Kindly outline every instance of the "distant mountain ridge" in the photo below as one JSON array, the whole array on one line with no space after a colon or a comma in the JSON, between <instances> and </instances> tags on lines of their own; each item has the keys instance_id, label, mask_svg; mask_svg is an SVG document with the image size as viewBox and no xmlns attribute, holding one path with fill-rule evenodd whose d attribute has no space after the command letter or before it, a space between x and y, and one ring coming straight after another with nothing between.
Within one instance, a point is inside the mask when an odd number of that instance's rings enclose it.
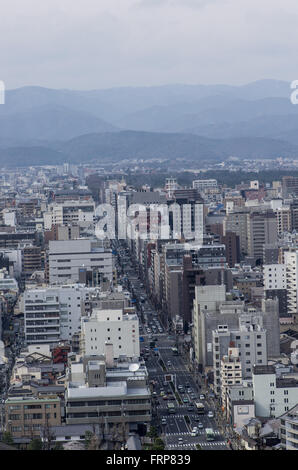
<instances>
[{"instance_id":1,"label":"distant mountain ridge","mask_svg":"<svg viewBox=\"0 0 298 470\"><path fill-rule=\"evenodd\" d=\"M190 134L166 133L155 133L136 131L120 131L103 133L89 134L83 135L62 143L57 143L52 148L41 146L0 148L0 166L19 166L49 164L57 165L66 162L78 164L84 162L100 161L104 163L111 162L120 162L126 160L150 160L154 159L173 160L185 159L194 162L220 162L232 156L247 159L276 158L282 156L287 157L298 156L298 146L279 140L260 138L211 139Z\"/></svg>"},{"instance_id":2,"label":"distant mountain ridge","mask_svg":"<svg viewBox=\"0 0 298 470\"><path fill-rule=\"evenodd\" d=\"M15 165L17 161L37 161L40 152L40 161L59 162L59 158L80 162L100 158L120 161L129 158L142 159L155 158L185 158L195 161L206 159L221 160L233 155L242 158L267 158L281 156L297 158L298 134L298 106L293 105L290 100L291 93L290 82L275 80L261 80L241 86L221 85L168 85L152 87L128 87L86 91L49 89L40 87L25 87L14 90L7 90L5 104L0 106L0 165L10 155L10 161L5 163Z\"/></svg>"}]
</instances>

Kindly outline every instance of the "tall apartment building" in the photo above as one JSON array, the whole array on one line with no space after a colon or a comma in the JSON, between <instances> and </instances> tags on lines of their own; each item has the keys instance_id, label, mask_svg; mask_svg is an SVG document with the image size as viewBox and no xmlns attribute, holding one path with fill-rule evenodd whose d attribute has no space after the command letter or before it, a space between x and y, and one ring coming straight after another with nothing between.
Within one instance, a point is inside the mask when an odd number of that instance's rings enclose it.
<instances>
[{"instance_id":1,"label":"tall apartment building","mask_svg":"<svg viewBox=\"0 0 298 470\"><path fill-rule=\"evenodd\" d=\"M50 284L59 284L67 282L79 282L79 277L80 269L85 269L96 272L104 278L112 282L113 280L114 263L111 249L105 248L102 241L95 239L76 239L78 240L56 241L49 241L48 261L49 279Z\"/></svg>"},{"instance_id":2,"label":"tall apartment building","mask_svg":"<svg viewBox=\"0 0 298 470\"><path fill-rule=\"evenodd\" d=\"M241 362L239 354L239 349L234 347L233 346L233 342L228 349L227 355L222 356L221 360L220 371L221 397L221 402L226 408L227 390L230 386L242 383L242 375Z\"/></svg>"},{"instance_id":3,"label":"tall apartment building","mask_svg":"<svg viewBox=\"0 0 298 470\"><path fill-rule=\"evenodd\" d=\"M224 235L225 237L227 232L232 232L236 234L239 238L240 248L240 252L242 257L248 255L248 226L249 210L246 208L236 209L229 212L224 220L223 225Z\"/></svg>"},{"instance_id":4,"label":"tall apartment building","mask_svg":"<svg viewBox=\"0 0 298 470\"><path fill-rule=\"evenodd\" d=\"M287 275L286 266L283 264L268 264L263 266L263 274L264 288L265 298L268 299L278 298L279 304L279 313L280 317L284 319L290 317L290 319L292 314L288 313L287 306L288 299L287 294Z\"/></svg>"},{"instance_id":5,"label":"tall apartment building","mask_svg":"<svg viewBox=\"0 0 298 470\"><path fill-rule=\"evenodd\" d=\"M203 201L197 189L178 189L173 192L173 199L168 202L170 209L170 215L169 219L170 225L170 232L175 240L182 237L185 240L197 240L201 243L203 243L203 236L205 232L204 221L204 206ZM172 211L170 207L174 208Z\"/></svg>"},{"instance_id":6,"label":"tall apartment building","mask_svg":"<svg viewBox=\"0 0 298 470\"><path fill-rule=\"evenodd\" d=\"M261 417L269 417L274 418L282 415L297 405L298 383L298 379L297 374L279 374L274 365L256 365L253 370L253 384L256 416Z\"/></svg>"},{"instance_id":7,"label":"tall apartment building","mask_svg":"<svg viewBox=\"0 0 298 470\"><path fill-rule=\"evenodd\" d=\"M263 258L264 252L263 248L265 244L272 244L277 242L277 221L275 213L271 210L267 210L261 211L254 211L250 213L248 220L247 233L248 231L248 256L254 259L254 262L257 264L263 263Z\"/></svg>"},{"instance_id":8,"label":"tall apartment building","mask_svg":"<svg viewBox=\"0 0 298 470\"><path fill-rule=\"evenodd\" d=\"M24 313L24 327L26 344L55 343L61 340L66 340L71 341L73 335L80 332L81 322L82 305L95 290L92 288L88 288L83 285L75 284L41 289L30 289L25 291L22 297L22 310Z\"/></svg>"},{"instance_id":9,"label":"tall apartment building","mask_svg":"<svg viewBox=\"0 0 298 470\"><path fill-rule=\"evenodd\" d=\"M284 254L284 262L286 270L286 278L287 300L287 310L288 314L292 316L293 320L295 321L297 317L297 298L298 276L298 250L295 248L291 248L287 251L284 251L283 256Z\"/></svg>"},{"instance_id":10,"label":"tall apartment building","mask_svg":"<svg viewBox=\"0 0 298 470\"><path fill-rule=\"evenodd\" d=\"M226 286L224 285L215 286L211 285L202 286L198 285L195 288L195 298L193 302L193 326L192 333L194 348L195 360L204 367L208 365L212 365L212 329L215 329L221 323L227 324L228 320L227 318L219 316L220 307L226 302ZM238 314L242 309L242 303L237 306L233 303L233 313L231 317L229 317L235 326L238 324Z\"/></svg>"},{"instance_id":11,"label":"tall apartment building","mask_svg":"<svg viewBox=\"0 0 298 470\"><path fill-rule=\"evenodd\" d=\"M220 241L225 245L226 250L226 257L227 263L230 267L234 267L236 263L240 263L240 238L236 233L227 231L226 230L225 235L222 236Z\"/></svg>"},{"instance_id":12,"label":"tall apartment building","mask_svg":"<svg viewBox=\"0 0 298 470\"><path fill-rule=\"evenodd\" d=\"M34 271L37 271L41 269L42 265L42 261L41 248L38 246L29 245L24 247L22 251L23 256L22 259L22 269L23 273L26 278L32 275Z\"/></svg>"},{"instance_id":13,"label":"tall apartment building","mask_svg":"<svg viewBox=\"0 0 298 470\"><path fill-rule=\"evenodd\" d=\"M140 356L139 333L139 322L138 317L135 313L129 314L124 314L123 309L107 309L103 310L97 309L93 309L91 317L82 317L81 322L81 353L87 356L94 355L101 355L105 354L106 343L113 344L114 357L124 356L130 358L137 358Z\"/></svg>"},{"instance_id":14,"label":"tall apartment building","mask_svg":"<svg viewBox=\"0 0 298 470\"><path fill-rule=\"evenodd\" d=\"M292 230L292 215L290 206L283 206L283 207L276 209L275 212L276 217L277 221L277 229L278 235L282 235L285 232L291 232Z\"/></svg>"},{"instance_id":15,"label":"tall apartment building","mask_svg":"<svg viewBox=\"0 0 298 470\"><path fill-rule=\"evenodd\" d=\"M227 355L230 345L238 349L238 355L241 365L242 374L243 378L251 378L253 366L257 364L263 365L267 365L267 349L266 332L262 325L262 319L260 315L246 313L242 313L239 318L239 329L231 330L225 325L220 325L217 329L212 331L213 341L213 360L214 382L214 391L217 395L221 394L222 387L221 378L221 358ZM239 374L236 383L241 383ZM236 363L237 368L240 369Z\"/></svg>"}]
</instances>

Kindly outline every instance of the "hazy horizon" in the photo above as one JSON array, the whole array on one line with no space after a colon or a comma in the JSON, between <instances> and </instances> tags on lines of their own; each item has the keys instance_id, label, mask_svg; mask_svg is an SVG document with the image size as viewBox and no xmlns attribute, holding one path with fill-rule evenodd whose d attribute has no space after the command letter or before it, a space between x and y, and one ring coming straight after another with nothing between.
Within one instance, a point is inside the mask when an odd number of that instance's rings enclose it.
<instances>
[{"instance_id":1,"label":"hazy horizon","mask_svg":"<svg viewBox=\"0 0 298 470\"><path fill-rule=\"evenodd\" d=\"M258 79L247 82L235 84L219 82L217 83L176 83L164 83L152 85L141 84L137 85L122 85L106 87L98 88L80 88L62 87L56 86L58 87L43 86L38 84L24 85L20 85L19 87L9 88L6 87L6 91L13 91L18 90L24 88L40 88L52 90L62 91L64 90L77 92L100 91L113 90L118 89L143 88L156 88L181 86L198 87L202 86L203 87L236 87L241 88L241 87L253 84L260 82L274 82L287 83L290 85L291 81L284 79L267 78L265 79Z\"/></svg>"},{"instance_id":2,"label":"hazy horizon","mask_svg":"<svg viewBox=\"0 0 298 470\"><path fill-rule=\"evenodd\" d=\"M272 78L289 82L298 79L296 45L298 38L298 3L294 0L289 0L281 5L278 0L263 0L263 2L239 0L100 0L78 0L74 2L67 0L53 0L49 2L12 0L2 6L1 43L0 57L1 69L0 77L7 89L11 90L26 86L37 86L53 89L92 90L128 87L161 86L172 84L216 84L241 85L259 80Z\"/></svg>"}]
</instances>

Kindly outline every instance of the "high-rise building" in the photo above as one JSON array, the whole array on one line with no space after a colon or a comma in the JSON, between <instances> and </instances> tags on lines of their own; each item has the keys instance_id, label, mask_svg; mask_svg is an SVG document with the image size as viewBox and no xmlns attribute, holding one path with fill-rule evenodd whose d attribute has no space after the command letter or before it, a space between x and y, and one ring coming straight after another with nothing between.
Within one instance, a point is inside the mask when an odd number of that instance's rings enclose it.
<instances>
[{"instance_id":1,"label":"high-rise building","mask_svg":"<svg viewBox=\"0 0 298 470\"><path fill-rule=\"evenodd\" d=\"M61 284L67 282L79 282L79 275L80 269L86 269L97 273L108 280L112 282L113 278L114 264L112 250L105 247L102 241L95 239L84 239L60 241L49 241L49 248L48 257L49 279L50 284Z\"/></svg>"},{"instance_id":2,"label":"high-rise building","mask_svg":"<svg viewBox=\"0 0 298 470\"><path fill-rule=\"evenodd\" d=\"M83 355L100 355L105 354L106 343L113 344L114 358L119 358L119 356L123 356L131 358L138 358L140 354L139 337L139 322L138 317L135 313L129 314L124 314L123 310L114 309L102 310L94 308L90 317L82 317L81 322L81 351Z\"/></svg>"}]
</instances>

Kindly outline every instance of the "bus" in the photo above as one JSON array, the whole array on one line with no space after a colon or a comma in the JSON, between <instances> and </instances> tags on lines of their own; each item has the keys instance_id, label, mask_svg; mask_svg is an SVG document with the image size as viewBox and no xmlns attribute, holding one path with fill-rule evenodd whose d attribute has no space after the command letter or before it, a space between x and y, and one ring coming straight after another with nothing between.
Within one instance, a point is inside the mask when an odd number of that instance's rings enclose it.
<instances>
[{"instance_id":1,"label":"bus","mask_svg":"<svg viewBox=\"0 0 298 470\"><path fill-rule=\"evenodd\" d=\"M175 347L170 348L172 349L172 352L174 356L177 356L178 354L178 349Z\"/></svg>"},{"instance_id":2,"label":"bus","mask_svg":"<svg viewBox=\"0 0 298 470\"><path fill-rule=\"evenodd\" d=\"M215 440L215 436L214 432L212 428L207 428L205 429L206 439L208 441L213 441Z\"/></svg>"},{"instance_id":3,"label":"bus","mask_svg":"<svg viewBox=\"0 0 298 470\"><path fill-rule=\"evenodd\" d=\"M196 402L195 404L197 412L197 414L204 414L205 412L205 408L204 404L200 402Z\"/></svg>"},{"instance_id":4,"label":"bus","mask_svg":"<svg viewBox=\"0 0 298 470\"><path fill-rule=\"evenodd\" d=\"M176 410L175 408L175 404L172 402L168 402L167 405L168 412L171 414L175 414Z\"/></svg>"}]
</instances>

